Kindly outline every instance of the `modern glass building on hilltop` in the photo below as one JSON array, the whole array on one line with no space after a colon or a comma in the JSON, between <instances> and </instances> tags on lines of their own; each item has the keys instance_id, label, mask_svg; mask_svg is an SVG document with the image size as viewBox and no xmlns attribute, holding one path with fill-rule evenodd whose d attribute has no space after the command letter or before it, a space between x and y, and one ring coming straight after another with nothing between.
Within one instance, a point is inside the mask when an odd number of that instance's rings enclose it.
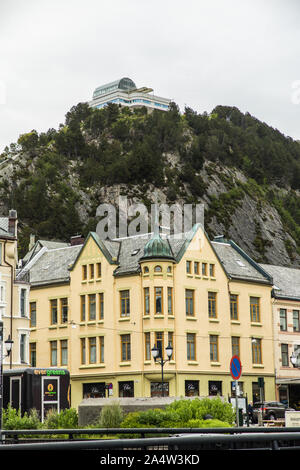
<instances>
[{"instance_id":1,"label":"modern glass building on hilltop","mask_svg":"<svg viewBox=\"0 0 300 470\"><path fill-rule=\"evenodd\" d=\"M170 99L159 97L152 94L153 89L147 87L137 88L134 82L130 78L124 77L123 78L107 84L97 87L94 92L92 101L89 103L91 107L101 108L109 103L113 103L130 107L138 107L145 106L151 109L158 109L166 111L169 109Z\"/></svg>"}]
</instances>

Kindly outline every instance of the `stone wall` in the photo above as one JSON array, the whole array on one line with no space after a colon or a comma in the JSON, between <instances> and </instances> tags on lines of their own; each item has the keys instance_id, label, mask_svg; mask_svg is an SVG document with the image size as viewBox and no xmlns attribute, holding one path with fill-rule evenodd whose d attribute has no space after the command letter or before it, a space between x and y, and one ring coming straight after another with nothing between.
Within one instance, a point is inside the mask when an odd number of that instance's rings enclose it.
<instances>
[{"instance_id":1,"label":"stone wall","mask_svg":"<svg viewBox=\"0 0 300 470\"><path fill-rule=\"evenodd\" d=\"M112 403L119 403L125 413L137 411L144 411L150 409L160 408L163 409L167 405L178 399L173 397L156 397L154 398L116 398L118 399L110 398L94 398L84 399L80 404L78 408L79 427L83 427L94 423L99 417L103 406Z\"/></svg>"}]
</instances>

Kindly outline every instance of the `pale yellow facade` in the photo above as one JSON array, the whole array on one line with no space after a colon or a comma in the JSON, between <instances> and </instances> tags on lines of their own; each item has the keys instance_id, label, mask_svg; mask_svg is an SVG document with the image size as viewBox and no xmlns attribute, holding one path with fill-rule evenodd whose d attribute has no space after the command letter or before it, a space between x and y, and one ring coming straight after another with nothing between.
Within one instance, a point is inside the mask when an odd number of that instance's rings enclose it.
<instances>
[{"instance_id":1,"label":"pale yellow facade","mask_svg":"<svg viewBox=\"0 0 300 470\"><path fill-rule=\"evenodd\" d=\"M103 392L112 397L125 396L146 397L155 396L162 379L160 365L154 363L150 350L158 340L163 342L163 349L171 342L173 349L172 359L164 365L165 394L178 397L192 393L201 396L220 394L226 398L232 394L232 379L230 375L230 360L238 346L242 367L242 375L240 379L240 391L252 402L253 394L257 392L257 377L265 377L265 400L275 400L275 379L273 347L273 326L271 296L272 285L268 283L231 279L225 271L213 246L199 227L177 261L165 259L140 260L141 273L115 276L116 260L107 258L94 236L89 235L70 272L70 281L65 283L30 287L30 302L36 305L36 324L31 330L31 348L35 353L37 367L61 366L69 369L71 377L71 405L77 408L83 398L92 395L94 388L104 390L104 386L110 384L111 390ZM250 300L254 298L259 305L258 318L250 318ZM57 323L51 324L51 300L58 301ZM230 294L237 296L237 308L233 315L230 305ZM61 311L62 299L67 299L68 308L67 321Z\"/></svg>"},{"instance_id":2,"label":"pale yellow facade","mask_svg":"<svg viewBox=\"0 0 300 470\"><path fill-rule=\"evenodd\" d=\"M10 356L6 356L6 350L4 345L3 352L4 355L3 364L3 369L24 367L29 365L29 339L30 335L29 320L29 291L30 287L28 283L19 281L16 279L18 259L17 246L17 222L16 213L8 225L9 218L0 218L4 228L0 229L0 319L3 323L3 337L4 343L9 337L13 342Z\"/></svg>"}]
</instances>

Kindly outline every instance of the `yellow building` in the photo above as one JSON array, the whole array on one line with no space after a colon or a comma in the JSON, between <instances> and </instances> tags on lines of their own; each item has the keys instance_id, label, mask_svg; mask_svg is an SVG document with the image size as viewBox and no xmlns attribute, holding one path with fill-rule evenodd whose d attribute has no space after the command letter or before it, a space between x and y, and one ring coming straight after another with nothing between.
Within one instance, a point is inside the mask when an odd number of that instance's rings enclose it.
<instances>
[{"instance_id":1,"label":"yellow building","mask_svg":"<svg viewBox=\"0 0 300 470\"><path fill-rule=\"evenodd\" d=\"M3 364L4 369L24 367L29 365L29 337L30 333L29 322L29 282L18 280L17 276L18 272L17 233L17 215L16 211L10 210L8 217L0 217L0 319L3 323L3 340L6 341L9 337L13 342L12 351L9 357L4 357ZM4 354L7 352L4 347Z\"/></svg>"},{"instance_id":2,"label":"yellow building","mask_svg":"<svg viewBox=\"0 0 300 470\"><path fill-rule=\"evenodd\" d=\"M172 238L159 233L158 228L151 234L114 240L100 240L96 233L90 232L83 245L70 244L52 248L39 241L32 250L23 271L24 276L30 275L30 305L34 320L31 325L31 356L36 367L62 366L70 369L72 406L77 407L84 397L99 397L107 395L114 397L146 397L162 395L161 366L153 360L151 350L155 344L164 352L169 343L173 348L172 358L164 365L164 394L171 396L204 396L221 395L227 398L233 394L233 381L230 375L230 358L238 354L242 363L242 375L239 381L240 391L250 402L258 398L258 377L264 377L266 399L275 400L271 298L272 278L236 245L219 237L211 242L200 225L195 225L192 230L181 238Z\"/></svg>"}]
</instances>

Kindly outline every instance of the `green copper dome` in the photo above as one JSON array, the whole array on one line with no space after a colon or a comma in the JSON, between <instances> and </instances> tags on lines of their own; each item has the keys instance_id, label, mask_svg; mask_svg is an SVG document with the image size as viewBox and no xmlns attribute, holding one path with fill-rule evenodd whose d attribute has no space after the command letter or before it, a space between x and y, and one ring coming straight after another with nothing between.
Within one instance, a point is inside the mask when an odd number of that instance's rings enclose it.
<instances>
[{"instance_id":1,"label":"green copper dome","mask_svg":"<svg viewBox=\"0 0 300 470\"><path fill-rule=\"evenodd\" d=\"M158 220L156 216L156 218L154 230L154 234L146 244L144 248L144 254L141 260L153 258L161 258L174 259L174 257L170 246L168 240L161 238L160 234Z\"/></svg>"}]
</instances>

